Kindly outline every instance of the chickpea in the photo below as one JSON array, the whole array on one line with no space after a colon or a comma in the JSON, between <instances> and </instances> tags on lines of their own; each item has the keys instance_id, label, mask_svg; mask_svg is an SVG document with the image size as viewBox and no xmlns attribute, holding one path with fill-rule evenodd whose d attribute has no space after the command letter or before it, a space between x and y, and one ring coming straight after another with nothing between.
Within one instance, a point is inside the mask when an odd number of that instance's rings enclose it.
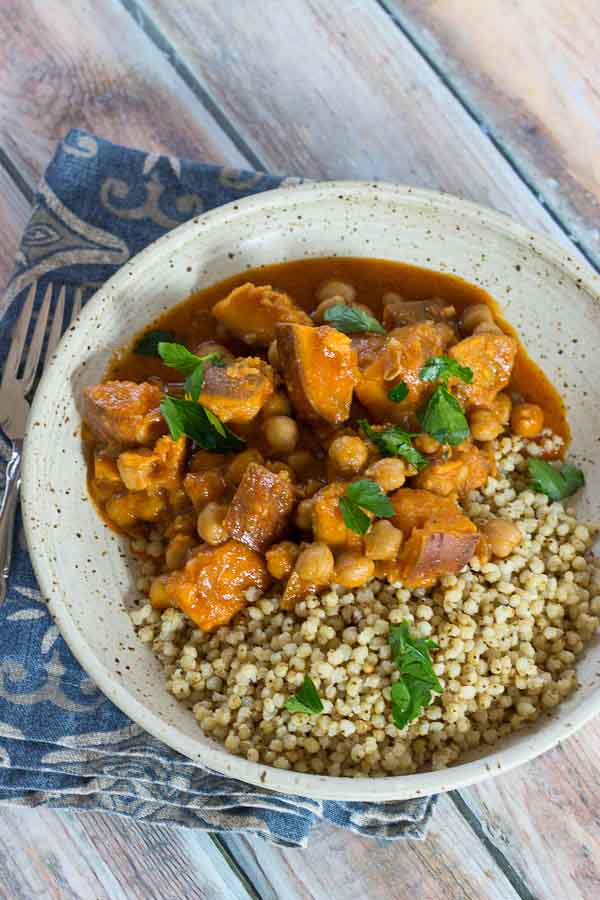
<instances>
[{"instance_id":1,"label":"chickpea","mask_svg":"<svg viewBox=\"0 0 600 900\"><path fill-rule=\"evenodd\" d=\"M472 334L475 335L486 333L503 334L502 330L497 324L493 322L483 322L476 326L473 330Z\"/></svg>"},{"instance_id":2,"label":"chickpea","mask_svg":"<svg viewBox=\"0 0 600 900\"><path fill-rule=\"evenodd\" d=\"M413 443L417 450L427 455L433 455L440 449L441 445L439 441L427 434L423 433L416 436Z\"/></svg>"},{"instance_id":3,"label":"chickpea","mask_svg":"<svg viewBox=\"0 0 600 900\"><path fill-rule=\"evenodd\" d=\"M489 548L492 554L497 557L502 558L509 556L521 542L522 538L522 533L516 524L510 520L498 518L492 518L483 526L482 531L489 544Z\"/></svg>"},{"instance_id":4,"label":"chickpea","mask_svg":"<svg viewBox=\"0 0 600 900\"><path fill-rule=\"evenodd\" d=\"M312 530L312 514L313 502L312 498L301 500L296 509L295 516L295 523L297 527L304 531L308 531Z\"/></svg>"},{"instance_id":5,"label":"chickpea","mask_svg":"<svg viewBox=\"0 0 600 900\"><path fill-rule=\"evenodd\" d=\"M493 319L492 314L488 306L484 304L468 305L463 311L460 322L461 330L467 334L472 334L477 326L484 323L493 323Z\"/></svg>"},{"instance_id":6,"label":"chickpea","mask_svg":"<svg viewBox=\"0 0 600 900\"><path fill-rule=\"evenodd\" d=\"M337 557L335 569L334 582L348 589L360 587L373 577L375 568L372 560L361 554L353 552L343 552Z\"/></svg>"},{"instance_id":7,"label":"chickpea","mask_svg":"<svg viewBox=\"0 0 600 900\"><path fill-rule=\"evenodd\" d=\"M323 283L318 289L315 296L320 302L332 298L340 298L341 302L351 303L355 300L356 294L355 288L351 284L337 280L330 280Z\"/></svg>"},{"instance_id":8,"label":"chickpea","mask_svg":"<svg viewBox=\"0 0 600 900\"><path fill-rule=\"evenodd\" d=\"M246 468L251 463L262 464L264 460L259 451L253 448L250 448L243 451L236 456L229 465L226 472L227 480L236 485L240 483Z\"/></svg>"},{"instance_id":9,"label":"chickpea","mask_svg":"<svg viewBox=\"0 0 600 900\"><path fill-rule=\"evenodd\" d=\"M531 438L538 436L542 430L544 425L544 414L542 409L539 405L531 403L523 403L514 406L511 415L511 426L514 433L522 437Z\"/></svg>"},{"instance_id":10,"label":"chickpea","mask_svg":"<svg viewBox=\"0 0 600 900\"><path fill-rule=\"evenodd\" d=\"M223 523L228 509L226 505L210 502L201 511L198 516L197 523L197 531L201 539L211 545L217 545L222 543L228 539L229 535L227 530Z\"/></svg>"},{"instance_id":11,"label":"chickpea","mask_svg":"<svg viewBox=\"0 0 600 900\"><path fill-rule=\"evenodd\" d=\"M276 339L271 342L269 346L267 355L269 364L275 369L278 370L280 367L280 360L278 348Z\"/></svg>"},{"instance_id":12,"label":"chickpea","mask_svg":"<svg viewBox=\"0 0 600 900\"><path fill-rule=\"evenodd\" d=\"M329 548L325 543L317 542L308 546L301 551L296 562L295 569L296 573L304 580L319 585L324 585L332 581L335 566L333 554Z\"/></svg>"},{"instance_id":13,"label":"chickpea","mask_svg":"<svg viewBox=\"0 0 600 900\"><path fill-rule=\"evenodd\" d=\"M289 416L291 412L291 405L286 395L282 392L279 391L274 393L270 399L265 404L262 409L262 416L265 419L275 416Z\"/></svg>"},{"instance_id":14,"label":"chickpea","mask_svg":"<svg viewBox=\"0 0 600 900\"><path fill-rule=\"evenodd\" d=\"M369 559L376 560L392 560L396 558L403 540L403 535L401 531L394 526L389 521L381 519L375 523L365 537L365 554Z\"/></svg>"},{"instance_id":15,"label":"chickpea","mask_svg":"<svg viewBox=\"0 0 600 900\"><path fill-rule=\"evenodd\" d=\"M299 431L297 423L291 417L284 415L276 415L267 419L264 424L263 429L265 437L273 453L280 456L289 454L295 450L299 436Z\"/></svg>"},{"instance_id":16,"label":"chickpea","mask_svg":"<svg viewBox=\"0 0 600 900\"><path fill-rule=\"evenodd\" d=\"M395 490L399 488L404 484L407 472L407 467L403 460L395 458L383 458L370 465L366 472L367 476L378 483L381 489L386 492Z\"/></svg>"},{"instance_id":17,"label":"chickpea","mask_svg":"<svg viewBox=\"0 0 600 900\"><path fill-rule=\"evenodd\" d=\"M499 393L494 401L492 409L500 421L505 426L509 424L512 406L512 401L509 395L505 393Z\"/></svg>"},{"instance_id":18,"label":"chickpea","mask_svg":"<svg viewBox=\"0 0 600 900\"><path fill-rule=\"evenodd\" d=\"M349 435L344 435L334 439L330 445L328 451L329 457L332 462L341 472L349 474L359 473L366 464L368 457L368 449L366 444L360 437Z\"/></svg>"},{"instance_id":19,"label":"chickpea","mask_svg":"<svg viewBox=\"0 0 600 900\"><path fill-rule=\"evenodd\" d=\"M470 414L469 421L472 437L478 441L490 441L495 439L503 430L503 426L497 415L493 410L485 409L476 409Z\"/></svg>"},{"instance_id":20,"label":"chickpea","mask_svg":"<svg viewBox=\"0 0 600 900\"><path fill-rule=\"evenodd\" d=\"M266 552L267 568L272 577L280 581L288 579L291 574L299 554L299 547L294 543L290 541L284 541L274 545Z\"/></svg>"}]
</instances>

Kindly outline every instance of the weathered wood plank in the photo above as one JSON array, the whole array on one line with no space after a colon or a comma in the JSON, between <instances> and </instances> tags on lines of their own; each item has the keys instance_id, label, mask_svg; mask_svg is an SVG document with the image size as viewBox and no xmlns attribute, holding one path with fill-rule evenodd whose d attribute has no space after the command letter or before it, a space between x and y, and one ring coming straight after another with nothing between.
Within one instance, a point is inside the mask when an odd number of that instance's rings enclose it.
<instances>
[{"instance_id":1,"label":"weathered wood plank","mask_svg":"<svg viewBox=\"0 0 600 900\"><path fill-rule=\"evenodd\" d=\"M27 200L4 169L0 167L0 195L2 199L0 206L0 293L3 289L12 271L15 255L22 232L29 216L30 206ZM0 311L2 306L0 299Z\"/></svg>"},{"instance_id":2,"label":"weathered wood plank","mask_svg":"<svg viewBox=\"0 0 600 900\"><path fill-rule=\"evenodd\" d=\"M477 841L449 798L441 797L426 840L389 844L366 839L330 826L321 826L313 835L308 848L303 850L275 848L261 840L250 838L234 841L227 837L223 838L256 886L259 894L292 900L347 900L358 897L370 900L403 900L410 897L437 900L515 900L520 896L491 859L484 847Z\"/></svg>"},{"instance_id":3,"label":"weathered wood plank","mask_svg":"<svg viewBox=\"0 0 600 900\"><path fill-rule=\"evenodd\" d=\"M171 898L247 900L251 897L229 867L209 837L202 833L187 834L186 830L139 823L117 817L93 813L78 814L0 807L0 900L30 900L34 897L79 900L163 900Z\"/></svg>"},{"instance_id":4,"label":"weathered wood plank","mask_svg":"<svg viewBox=\"0 0 600 900\"><path fill-rule=\"evenodd\" d=\"M386 178L443 190L493 206L565 242L565 236L497 150L375 0L283 3L249 0L224 5L220 0L183 0L175 6L165 0L144 0L143 7L164 33L185 63L198 75L244 139L271 169L315 177Z\"/></svg>"},{"instance_id":5,"label":"weathered wood plank","mask_svg":"<svg viewBox=\"0 0 600 900\"><path fill-rule=\"evenodd\" d=\"M600 262L600 234L597 223L600 198L600 176L595 149L600 141L600 94L597 76L597 48L600 25L600 8L596 0L584 0L575 4L554 0L539 0L533 3L499 0L413 0L384 0L405 29L429 55L531 183L570 228L596 262Z\"/></svg>"},{"instance_id":6,"label":"weathered wood plank","mask_svg":"<svg viewBox=\"0 0 600 900\"><path fill-rule=\"evenodd\" d=\"M596 719L578 734L530 764L462 792L463 798L474 813L486 823L487 834L529 886L538 900L554 900L559 897L571 900L596 900L600 895L600 813L598 809L600 722Z\"/></svg>"},{"instance_id":7,"label":"weathered wood plank","mask_svg":"<svg viewBox=\"0 0 600 900\"><path fill-rule=\"evenodd\" d=\"M82 127L114 141L150 150L241 166L245 160L186 84L176 75L163 54L158 51L117 0L106 0L101 4L86 0L66 6L59 0L31 0L25 14L21 0L5 0L0 21L0 55L2 74L0 85L0 143L23 177L34 186L53 152L56 143L70 127Z\"/></svg>"}]
</instances>

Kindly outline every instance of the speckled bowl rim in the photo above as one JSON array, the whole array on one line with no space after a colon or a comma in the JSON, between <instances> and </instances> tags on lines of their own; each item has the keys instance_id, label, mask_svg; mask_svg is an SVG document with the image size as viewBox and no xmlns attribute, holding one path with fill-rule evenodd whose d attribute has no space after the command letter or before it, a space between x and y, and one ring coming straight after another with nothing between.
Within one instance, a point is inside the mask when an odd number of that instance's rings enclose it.
<instances>
[{"instance_id":1,"label":"speckled bowl rim","mask_svg":"<svg viewBox=\"0 0 600 900\"><path fill-rule=\"evenodd\" d=\"M83 639L53 581L52 561L41 535L32 525L36 502L36 470L34 446L43 440L43 427L28 432L25 444L22 484L22 501L24 528L35 573L52 615L75 657L104 694L130 718L155 737L201 766L248 783L280 792L320 799L371 802L405 799L458 789L522 765L555 746L583 726L600 711L600 691L584 700L578 708L570 711L566 722L559 712L542 734L531 730L521 733L513 746L492 752L483 757L438 771L396 776L349 778L299 773L248 761L221 748L199 745L197 741L163 719L134 697L109 668L96 657L92 645ZM506 215L447 194L388 182L340 182L303 183L284 187L231 202L177 227L128 261L86 304L79 321L83 322L98 310L107 292L121 292L127 289L131 271L142 269L157 256L167 258L189 241L205 236L211 227L239 216L248 217L254 211L274 210L293 199L295 207L319 197L329 201L372 200L375 195L383 201L410 205L411 201L479 222L563 270L568 277L579 283L597 302L600 298L600 277L554 242L513 221ZM44 373L40 389L51 382L58 357L68 353L74 329L70 329L61 342L54 358ZM43 422L50 412L41 405L43 390L38 389L32 405L31 420Z\"/></svg>"}]
</instances>

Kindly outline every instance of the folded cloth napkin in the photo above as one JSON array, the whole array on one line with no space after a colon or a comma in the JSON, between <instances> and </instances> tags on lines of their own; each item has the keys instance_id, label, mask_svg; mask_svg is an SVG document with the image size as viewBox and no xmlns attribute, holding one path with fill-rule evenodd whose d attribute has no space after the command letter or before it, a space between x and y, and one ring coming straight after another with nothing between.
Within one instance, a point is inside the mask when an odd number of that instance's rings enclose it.
<instances>
[{"instance_id":1,"label":"folded cloth napkin","mask_svg":"<svg viewBox=\"0 0 600 900\"><path fill-rule=\"evenodd\" d=\"M103 696L72 656L47 611L37 587L19 521L16 536L8 597L0 611L0 803L107 811L154 822L171 823L212 831L234 831L257 834L282 845L305 846L312 826L322 820L380 839L421 838L436 798L425 798L381 804L319 801L302 797L281 795L207 772L145 733ZM43 296L46 283L67 287L67 306L73 302L75 290L82 289L84 301L128 259L164 233L193 216L237 198L298 181L256 172L233 170L120 147L82 131L71 131L57 150L39 187L32 216L22 239L15 272L9 286L7 310L0 329L0 366L6 358L12 327L30 283L39 282L38 298ZM3 460L9 457L5 441L0 447Z\"/></svg>"}]
</instances>

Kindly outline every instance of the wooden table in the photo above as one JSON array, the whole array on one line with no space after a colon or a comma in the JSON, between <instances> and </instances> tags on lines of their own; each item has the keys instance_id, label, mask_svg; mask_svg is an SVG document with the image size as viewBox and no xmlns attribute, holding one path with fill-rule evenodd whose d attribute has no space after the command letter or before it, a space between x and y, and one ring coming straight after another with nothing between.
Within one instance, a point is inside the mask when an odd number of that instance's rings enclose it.
<instances>
[{"instance_id":1,"label":"wooden table","mask_svg":"<svg viewBox=\"0 0 600 900\"><path fill-rule=\"evenodd\" d=\"M30 0L0 0L0 36L0 264L7 279L36 184L59 138L75 125L124 144L237 166L244 165L319 178L386 178L448 191L495 207L548 234L597 265L600 259L598 226L600 99L597 80L600 3L588 0L356 0ZM255 838L211 836L175 828L140 824L104 815L0 808L0 898L111 898L283 898L464 900L574 900L600 897L600 725L598 721L532 764L468 790L441 797L427 840L390 845L364 840L332 827L320 827L307 850L281 850Z\"/></svg>"}]
</instances>

